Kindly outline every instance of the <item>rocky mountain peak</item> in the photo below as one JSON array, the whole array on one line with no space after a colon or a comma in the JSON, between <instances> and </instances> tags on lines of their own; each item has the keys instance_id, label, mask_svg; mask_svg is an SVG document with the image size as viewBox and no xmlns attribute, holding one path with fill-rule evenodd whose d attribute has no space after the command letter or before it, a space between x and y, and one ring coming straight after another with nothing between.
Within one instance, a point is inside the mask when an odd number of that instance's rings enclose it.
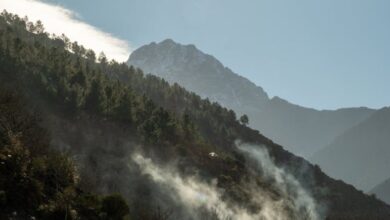
<instances>
[{"instance_id":1,"label":"rocky mountain peak","mask_svg":"<svg viewBox=\"0 0 390 220\"><path fill-rule=\"evenodd\" d=\"M167 39L159 43L152 43L144 46L133 52L129 59L128 64L143 69L146 73L150 73L162 77L171 83L175 82L196 93L205 98L206 97L227 107L235 109L235 107L246 105L247 106L258 106L268 100L268 96L261 87L259 87L245 78L235 73L224 65L214 57L205 53L198 49L193 45L184 45L177 43L170 39Z\"/></svg>"}]
</instances>

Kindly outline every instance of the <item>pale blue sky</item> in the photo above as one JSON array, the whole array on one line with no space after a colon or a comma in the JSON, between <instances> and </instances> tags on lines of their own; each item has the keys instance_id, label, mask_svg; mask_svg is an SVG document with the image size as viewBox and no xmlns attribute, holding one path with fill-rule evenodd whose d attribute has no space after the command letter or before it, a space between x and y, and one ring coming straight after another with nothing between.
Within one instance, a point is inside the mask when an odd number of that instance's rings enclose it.
<instances>
[{"instance_id":1,"label":"pale blue sky","mask_svg":"<svg viewBox=\"0 0 390 220\"><path fill-rule=\"evenodd\" d=\"M113 1L101 0L47 0L66 7L78 13L83 20L128 41L135 48L154 41L159 42L167 37L184 44L192 43L205 52L211 54L237 73L249 79L265 89L270 96L278 96L300 105L322 109L333 109L342 107L365 106L376 108L390 105L390 0L242 0L118 0Z\"/></svg>"}]
</instances>

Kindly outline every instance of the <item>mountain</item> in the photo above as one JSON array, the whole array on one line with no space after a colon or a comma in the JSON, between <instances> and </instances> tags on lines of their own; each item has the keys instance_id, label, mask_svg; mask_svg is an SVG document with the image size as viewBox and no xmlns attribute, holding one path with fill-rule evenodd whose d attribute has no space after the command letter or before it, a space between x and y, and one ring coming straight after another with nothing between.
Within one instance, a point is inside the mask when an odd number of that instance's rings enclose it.
<instances>
[{"instance_id":1,"label":"mountain","mask_svg":"<svg viewBox=\"0 0 390 220\"><path fill-rule=\"evenodd\" d=\"M169 39L158 43L153 43L141 47L133 52L129 57L128 64L142 69L146 72L159 76L171 83L177 83L190 91L194 92L203 98L207 98L233 110L238 114L248 114L250 121L250 126L260 131L267 137L284 146L293 153L307 157L311 155L322 147L330 143L336 136L367 118L375 111L367 108L352 108L333 111L320 111L292 104L278 97L270 98L263 89L224 66L214 57L199 50L193 45L181 45Z\"/></svg>"},{"instance_id":2,"label":"mountain","mask_svg":"<svg viewBox=\"0 0 390 220\"><path fill-rule=\"evenodd\" d=\"M169 39L158 44L154 43L140 48L133 52L128 63L141 68L145 71L157 74L169 82L177 82L188 90L193 91L202 97L207 97L213 101L220 101L221 104L228 103L233 106L238 107L250 106L256 109L262 106L262 103L268 101L268 95L264 92L262 88L257 86L248 80L234 73L229 69L225 67L215 58L200 51L193 45L184 46L176 43Z\"/></svg>"},{"instance_id":3,"label":"mountain","mask_svg":"<svg viewBox=\"0 0 390 220\"><path fill-rule=\"evenodd\" d=\"M380 199L388 204L390 204L390 178L375 186L370 192L370 193L374 194Z\"/></svg>"},{"instance_id":4,"label":"mountain","mask_svg":"<svg viewBox=\"0 0 390 220\"><path fill-rule=\"evenodd\" d=\"M390 156L390 108L384 108L379 110L367 119L340 135L330 144L319 151L311 157L311 161L319 165L325 172L334 177L343 180L356 186L356 187L365 191L369 191L378 184L388 179L390 166L389 160Z\"/></svg>"},{"instance_id":5,"label":"mountain","mask_svg":"<svg viewBox=\"0 0 390 220\"><path fill-rule=\"evenodd\" d=\"M319 219L387 219L390 215L390 206L372 196L367 195L344 182L332 179L322 172L320 168L293 154L238 120L234 112L188 91L177 85L170 85L159 77L144 74L142 70L129 67L125 63L109 62L102 56L97 63L93 52L67 40L64 36L54 37L17 16L3 12L0 17L0 88L20 94L25 103L21 106L15 105L1 105L0 130L1 170L7 172L0 172L0 199L1 218L24 219L35 217L42 219L121 219L125 215L131 219L306 219L314 220ZM45 164L46 154L31 162L29 152L37 152L43 145L31 143L45 143L48 149L67 155L66 160L74 165L74 175L68 175L69 168L55 160ZM23 120L16 118L13 110L21 108L35 112L37 123L45 129L44 136L31 135L23 139L33 128ZM23 157L7 154L10 147ZM7 135L16 137L10 141L2 142ZM126 201L117 196L104 196L111 193L120 194ZM84 191L86 196L76 196ZM50 168L59 166L59 170ZM18 195L17 201L12 195Z\"/></svg>"}]
</instances>

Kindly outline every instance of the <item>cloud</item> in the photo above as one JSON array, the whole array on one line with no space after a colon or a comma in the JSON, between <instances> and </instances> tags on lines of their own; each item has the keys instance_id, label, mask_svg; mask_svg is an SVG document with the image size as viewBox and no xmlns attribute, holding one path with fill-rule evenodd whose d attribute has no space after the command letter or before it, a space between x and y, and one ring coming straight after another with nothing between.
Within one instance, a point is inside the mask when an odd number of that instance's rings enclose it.
<instances>
[{"instance_id":1,"label":"cloud","mask_svg":"<svg viewBox=\"0 0 390 220\"><path fill-rule=\"evenodd\" d=\"M99 54L102 50L109 59L114 59L120 62L126 61L131 52L131 48L127 42L101 30L98 28L88 24L79 19L76 13L70 10L57 5L54 5L37 0L0 0L0 10L6 10L11 13L17 14L21 17L28 16L29 20L34 22L38 20L42 21L45 27L46 32L60 35L63 33L71 39L71 41L76 41L80 44L89 49L92 49Z\"/></svg>"}]
</instances>

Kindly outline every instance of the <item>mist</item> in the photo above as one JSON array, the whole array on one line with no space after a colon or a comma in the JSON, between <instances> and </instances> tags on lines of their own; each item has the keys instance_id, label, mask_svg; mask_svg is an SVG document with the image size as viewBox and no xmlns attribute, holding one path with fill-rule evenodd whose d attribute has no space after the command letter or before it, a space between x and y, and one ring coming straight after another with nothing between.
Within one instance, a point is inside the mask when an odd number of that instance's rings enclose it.
<instances>
[{"instance_id":1,"label":"mist","mask_svg":"<svg viewBox=\"0 0 390 220\"><path fill-rule=\"evenodd\" d=\"M276 166L265 147L259 146L236 142L237 148L242 152L250 159L254 162L256 168L263 178L272 183L273 186L281 193L285 206L292 208L294 214L303 218L317 220L321 219L319 212L325 209L323 205L318 205L313 197L309 193L300 183L295 177L283 169Z\"/></svg>"},{"instance_id":2,"label":"mist","mask_svg":"<svg viewBox=\"0 0 390 220\"><path fill-rule=\"evenodd\" d=\"M260 208L256 210L248 208L247 204L238 204L232 202L226 198L224 189L218 188L218 182L216 178L210 181L205 181L195 175L187 176L181 175L173 164L164 166L160 166L150 158L146 158L141 154L133 154L132 159L139 167L142 174L147 175L157 185L154 187L161 187L167 196L179 206L183 207L187 219L231 219L250 220L254 219L271 220L306 219L315 220L321 219L317 211L317 206L314 200L301 186L297 180L282 169L275 166L266 150L254 146L241 144L236 147L258 163L256 169L261 170L260 176L268 181L272 182L272 187L280 193L281 198L276 198L265 189L256 185L255 181L248 183L242 183L251 197L249 199L250 204ZM206 211L208 217L205 218L205 213L199 210Z\"/></svg>"}]
</instances>

